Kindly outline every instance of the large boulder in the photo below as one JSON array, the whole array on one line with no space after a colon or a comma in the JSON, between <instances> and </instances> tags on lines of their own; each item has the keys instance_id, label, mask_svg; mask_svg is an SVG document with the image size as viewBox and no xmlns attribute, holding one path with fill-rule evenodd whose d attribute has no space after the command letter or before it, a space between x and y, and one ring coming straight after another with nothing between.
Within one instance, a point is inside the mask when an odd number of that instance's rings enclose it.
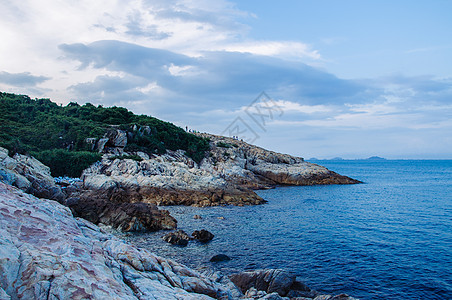
<instances>
[{"instance_id":1,"label":"large boulder","mask_svg":"<svg viewBox=\"0 0 452 300\"><path fill-rule=\"evenodd\" d=\"M245 293L251 288L255 288L259 291L264 291L270 294L275 292L282 296L286 296L289 291L296 280L296 276L286 271L278 269L270 269L264 270L249 271L231 275L230 277L231 281Z\"/></svg>"},{"instance_id":2,"label":"large boulder","mask_svg":"<svg viewBox=\"0 0 452 300\"><path fill-rule=\"evenodd\" d=\"M77 196L68 198L66 204L76 216L82 217L96 224L100 223L112 226L114 228L125 232L132 231L152 231L173 229L177 227L177 221L165 210L159 210L154 204L144 203L132 203L111 201L103 195L97 195L89 191L87 191Z\"/></svg>"},{"instance_id":3,"label":"large boulder","mask_svg":"<svg viewBox=\"0 0 452 300\"><path fill-rule=\"evenodd\" d=\"M230 299L228 290L218 283L174 261L157 256L146 250L137 248L103 232L100 228L85 220L74 218L69 209L54 201L36 198L0 181L0 258L0 299L7 299L178 299Z\"/></svg>"},{"instance_id":4,"label":"large boulder","mask_svg":"<svg viewBox=\"0 0 452 300\"><path fill-rule=\"evenodd\" d=\"M46 166L36 159L27 155L16 154L12 157L8 156L8 150L0 147L0 181L13 185L28 193L32 194L38 197L56 200L60 202L64 201L65 196L61 189L55 182L50 172L50 168Z\"/></svg>"}]
</instances>

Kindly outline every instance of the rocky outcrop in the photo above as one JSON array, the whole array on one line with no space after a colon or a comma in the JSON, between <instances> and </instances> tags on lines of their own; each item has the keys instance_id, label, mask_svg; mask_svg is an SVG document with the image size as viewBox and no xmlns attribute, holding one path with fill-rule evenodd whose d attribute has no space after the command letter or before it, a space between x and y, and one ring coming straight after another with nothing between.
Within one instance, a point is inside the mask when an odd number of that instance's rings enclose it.
<instances>
[{"instance_id":1,"label":"rocky outcrop","mask_svg":"<svg viewBox=\"0 0 452 300\"><path fill-rule=\"evenodd\" d=\"M311 299L318 300L356 300L356 299L345 294L340 294L335 296L322 294L314 290L312 290L303 283L296 280L296 276L280 269L267 269L265 270L247 271L231 275L230 279L245 295L245 297L253 299L300 299L307 300Z\"/></svg>"},{"instance_id":2,"label":"rocky outcrop","mask_svg":"<svg viewBox=\"0 0 452 300\"><path fill-rule=\"evenodd\" d=\"M231 275L230 280L245 294L250 288L254 288L259 291L264 291L267 293L271 293L276 292L282 296L286 296L291 289L295 282L295 275L289 273L282 270L274 269L276 270L261 270L245 272L240 273Z\"/></svg>"},{"instance_id":3,"label":"rocky outcrop","mask_svg":"<svg viewBox=\"0 0 452 300\"><path fill-rule=\"evenodd\" d=\"M115 202L107 199L101 194L97 194L90 192L86 192L76 197L67 198L66 204L72 211L74 215L82 217L96 224L100 223L109 225L118 230L126 232L133 231L133 232L142 231L156 231L164 229L169 230L177 227L177 221L165 210L159 210L154 204L140 203Z\"/></svg>"},{"instance_id":4,"label":"rocky outcrop","mask_svg":"<svg viewBox=\"0 0 452 300\"><path fill-rule=\"evenodd\" d=\"M0 183L0 271L0 295L2 299L194 299L229 299L228 291L216 282L178 263L155 255L143 249L138 249L104 232L93 224L82 219L75 219L69 209L54 201L39 199L4 183Z\"/></svg>"},{"instance_id":5,"label":"rocky outcrop","mask_svg":"<svg viewBox=\"0 0 452 300\"><path fill-rule=\"evenodd\" d=\"M56 200L63 203L65 196L60 187L56 185L54 180L50 173L50 169L39 161L32 157L19 154L16 154L12 157L8 156L8 150L0 147L0 181L13 185L28 193L32 194L39 197Z\"/></svg>"},{"instance_id":6,"label":"rocky outcrop","mask_svg":"<svg viewBox=\"0 0 452 300\"><path fill-rule=\"evenodd\" d=\"M337 174L321 166L306 162L301 158L269 151L234 139L205 134L197 134L210 139L211 150L205 158L198 164L184 154L183 150L169 151L163 155L148 155L140 152L134 153L142 158L142 162L130 159L120 159L108 154L104 155L102 161L93 165L83 173L82 178L86 189L110 193L112 199L124 199L128 202L138 202L153 203L159 205L189 205L202 207L217 205L252 205L266 202L253 191L253 189L271 188L277 185L349 184L360 182Z\"/></svg>"}]
</instances>

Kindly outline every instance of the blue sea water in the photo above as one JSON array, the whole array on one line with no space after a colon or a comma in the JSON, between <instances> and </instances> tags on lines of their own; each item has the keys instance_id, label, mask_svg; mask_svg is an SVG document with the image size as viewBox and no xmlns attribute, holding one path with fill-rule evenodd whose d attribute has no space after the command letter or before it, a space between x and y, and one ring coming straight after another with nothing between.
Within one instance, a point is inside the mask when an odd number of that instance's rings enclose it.
<instances>
[{"instance_id":1,"label":"blue sea water","mask_svg":"<svg viewBox=\"0 0 452 300\"><path fill-rule=\"evenodd\" d=\"M265 205L242 207L221 207L205 208L183 207L166 207L178 221L178 227L189 233L198 229L206 229L215 234L214 240L207 244L192 243L183 248L165 243L161 238L162 232L154 233L125 235L132 243L193 267L209 264L224 271L264 268L284 268L294 273L311 288L328 293L345 293L363 299L452 299L452 160L387 160L381 161L359 160L315 162L337 172L360 180L365 184L298 187L280 187L256 192L269 202ZM215 264L208 262L211 257L220 253L228 254L233 260ZM201 215L203 219L193 220L195 214Z\"/></svg>"}]
</instances>

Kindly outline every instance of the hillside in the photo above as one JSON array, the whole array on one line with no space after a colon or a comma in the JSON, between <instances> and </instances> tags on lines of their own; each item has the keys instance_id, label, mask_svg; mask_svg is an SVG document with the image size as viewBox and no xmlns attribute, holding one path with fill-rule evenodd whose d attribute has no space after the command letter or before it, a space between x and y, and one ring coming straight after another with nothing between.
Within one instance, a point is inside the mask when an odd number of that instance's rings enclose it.
<instances>
[{"instance_id":1,"label":"hillside","mask_svg":"<svg viewBox=\"0 0 452 300\"><path fill-rule=\"evenodd\" d=\"M168 150L183 150L186 155L197 162L201 161L209 147L207 140L186 132L182 129L170 123L145 115L137 115L121 107L109 107L95 106L89 103L82 105L72 102L65 106L60 106L48 99L32 99L27 96L0 92L0 146L7 148L11 155L16 153L33 155L51 168L53 176L67 175L76 177L80 176L82 170L101 158L98 147L99 141L120 129L126 133L125 137L127 142L124 150L129 152L138 151L150 154L164 154Z\"/></svg>"}]
</instances>

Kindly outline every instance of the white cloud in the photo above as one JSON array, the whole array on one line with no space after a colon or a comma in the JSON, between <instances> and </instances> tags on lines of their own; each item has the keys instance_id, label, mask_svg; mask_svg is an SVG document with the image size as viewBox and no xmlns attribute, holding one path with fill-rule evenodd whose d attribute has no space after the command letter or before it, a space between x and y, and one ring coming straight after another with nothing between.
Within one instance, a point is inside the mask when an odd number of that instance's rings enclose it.
<instances>
[{"instance_id":1,"label":"white cloud","mask_svg":"<svg viewBox=\"0 0 452 300\"><path fill-rule=\"evenodd\" d=\"M217 49L220 50L247 53L262 55L272 56L292 59L299 60L305 60L310 59L317 60L322 59L318 51L312 49L309 45L298 42L288 41L251 41L249 42L235 43L231 44L227 44Z\"/></svg>"},{"instance_id":2,"label":"white cloud","mask_svg":"<svg viewBox=\"0 0 452 300\"><path fill-rule=\"evenodd\" d=\"M56 102L87 101L107 105L123 105L136 112L150 114L178 123L186 123L200 130L219 132L264 90L273 97L284 112L283 116L268 123L267 134L272 135L272 129L278 128L273 137L282 140L281 132L290 132L289 140L293 140L299 133L301 139L315 140L313 135L333 138L330 132L353 132L362 139L366 132L402 128L407 135L429 130L448 131L452 129L451 121L452 78L437 79L431 76L405 77L397 74L391 77L363 80L344 80L324 70L312 67L317 62L325 62L316 48L299 40L254 40L245 21L257 17L251 12L240 11L231 1L215 0L141 0L123 1L115 0L81 1L33 0L14 1L0 0L0 90L28 94L32 97L49 97ZM319 39L329 45L342 42L343 38ZM412 52L429 51L435 48L412 49Z\"/></svg>"}]
</instances>

